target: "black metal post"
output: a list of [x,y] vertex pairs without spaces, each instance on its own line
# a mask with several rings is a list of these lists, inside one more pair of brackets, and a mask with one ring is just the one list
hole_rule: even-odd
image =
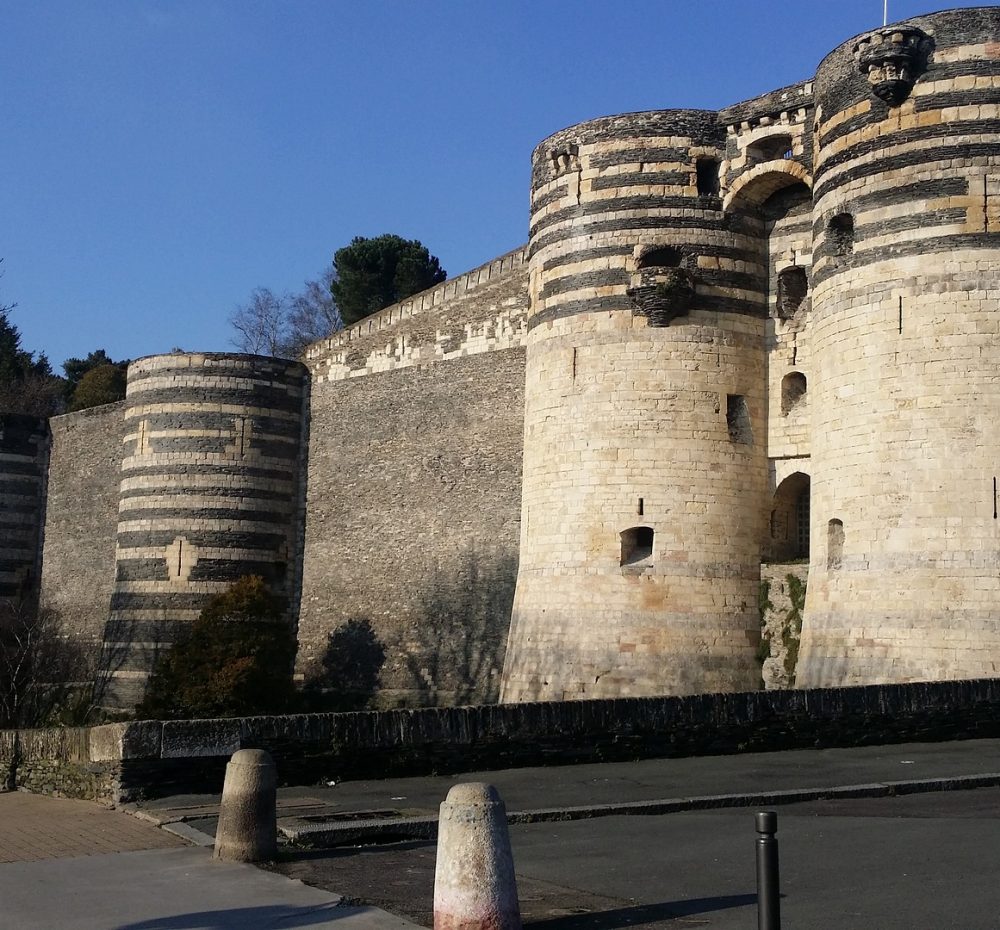
[[772,811],[759,812],[754,816],[757,834],[756,849],[756,864],[758,911],[758,930],[780,930],[780,906],[778,844],[776,836],[777,828],[777,813]]

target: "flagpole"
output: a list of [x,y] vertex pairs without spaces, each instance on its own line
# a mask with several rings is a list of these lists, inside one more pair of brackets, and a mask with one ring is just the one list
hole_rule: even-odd
[[888,0],[883,0],[883,26],[887,26],[888,14]]

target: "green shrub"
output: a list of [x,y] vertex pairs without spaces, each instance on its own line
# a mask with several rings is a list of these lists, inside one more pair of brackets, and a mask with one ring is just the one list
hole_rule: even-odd
[[259,576],[245,576],[208,602],[188,631],[156,665],[148,683],[146,695],[136,711],[139,719],[180,719],[243,716],[286,712],[294,708],[295,698],[292,676],[295,653],[295,642],[292,631],[284,617],[282,601],[270,593]]

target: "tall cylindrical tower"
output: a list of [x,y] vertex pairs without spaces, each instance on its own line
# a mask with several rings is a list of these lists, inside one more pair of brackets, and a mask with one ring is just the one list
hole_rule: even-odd
[[300,532],[303,426],[307,371],[300,363],[249,355],[177,353],[140,359],[129,366],[125,416],[126,430],[116,554],[116,577],[103,654],[111,682],[105,703],[126,706],[138,701],[156,656],[173,642],[182,625],[196,618],[207,599],[247,573],[263,576],[274,593],[287,597],[291,606],[297,595]]
[[46,420],[26,415],[0,413],[0,600],[19,598],[36,599],[38,591],[41,529],[44,510],[45,477],[49,446],[49,432]]
[[821,63],[815,85],[817,103],[812,326],[813,463],[811,564],[797,680],[804,687],[997,675],[1000,670],[1000,522],[998,512],[1000,374],[1000,8],[948,11],[880,29],[845,43]]
[[502,688],[502,701],[543,700],[747,689],[757,686],[759,547],[766,494],[764,349],[765,273],[759,224],[748,215],[723,215],[719,187],[726,135],[713,112],[665,111],[624,115],[580,124],[546,139],[533,153],[529,336],[527,357],[520,567]]

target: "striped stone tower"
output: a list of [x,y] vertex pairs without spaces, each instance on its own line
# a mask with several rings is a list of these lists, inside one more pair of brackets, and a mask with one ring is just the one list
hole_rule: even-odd
[[726,132],[713,112],[664,110],[599,119],[566,129],[541,143],[533,154],[532,209],[520,566],[502,688],[503,701],[572,699],[749,689],[757,685],[759,553],[766,493],[764,319],[766,315],[766,282],[757,227],[723,214],[719,183]]
[[125,416],[126,428],[116,552],[116,578],[104,643],[104,660],[110,682],[104,702],[109,706],[132,706],[142,697],[143,685],[158,654],[172,643],[184,624],[196,618],[205,601],[245,574],[263,575],[273,592],[294,603],[297,596],[301,519],[304,404],[308,373],[300,363],[249,355],[177,353],[140,359],[129,366]]
[[821,63],[815,82],[817,101],[812,332],[814,365],[811,563],[797,680],[804,687],[1000,675],[1000,526],[997,485],[1000,462],[1000,8],[947,11],[877,30],[843,44]]
[[36,597],[39,574],[41,525],[44,511],[45,476],[49,444],[48,426],[45,420],[26,415],[0,414],[0,601],[24,596],[30,601]]

